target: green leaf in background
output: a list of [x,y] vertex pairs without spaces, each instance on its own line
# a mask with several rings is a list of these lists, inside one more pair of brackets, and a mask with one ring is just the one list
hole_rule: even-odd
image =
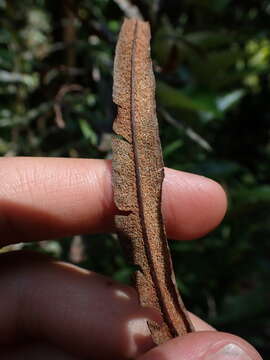
[[231,92],[220,95],[216,93],[204,92],[196,91],[198,92],[192,91],[179,90],[169,86],[162,81],[158,81],[157,86],[157,95],[160,102],[165,105],[169,107],[175,108],[186,109],[191,111],[208,113],[208,119],[217,118],[222,116],[226,111],[230,109],[238,103],[244,95],[245,91],[241,89],[235,90]]
[[244,202],[247,204],[255,204],[257,203],[263,205],[261,204],[268,203],[270,206],[270,186],[266,185],[262,186],[258,186],[254,188],[249,189],[243,188],[238,189],[235,193],[234,196],[236,200],[242,203]]
[[0,82],[5,83],[21,83],[29,87],[29,89],[33,89],[32,90],[38,86],[39,84],[38,74],[30,74],[32,75],[26,74],[22,74],[13,72],[3,71],[5,70],[0,70]]
[[191,43],[205,50],[209,50],[218,48],[216,47],[228,46],[228,44],[232,43],[235,37],[236,36],[229,32],[225,32],[224,30],[218,32],[204,31],[194,32],[188,33],[184,35],[185,39]]
[[85,139],[89,140],[92,145],[97,145],[97,138],[96,134],[93,130],[91,126],[87,120],[83,119],[79,119],[79,122],[81,130]]
[[237,104],[245,94],[245,91],[242,89],[238,89],[240,90],[235,90],[222,96],[218,96],[216,100],[217,106],[219,110],[219,111],[224,112],[228,110]]
[[157,96],[159,101],[169,107],[187,109],[193,111],[198,111],[196,112],[203,111],[208,112],[217,116],[221,115],[215,103],[215,98],[206,94],[193,95],[193,96],[188,95],[187,92],[174,88],[161,81],[157,81]]
[[178,139],[173,142],[169,144],[164,147],[163,152],[164,159],[165,159],[170,155],[180,149],[183,145],[183,141],[180,139]]

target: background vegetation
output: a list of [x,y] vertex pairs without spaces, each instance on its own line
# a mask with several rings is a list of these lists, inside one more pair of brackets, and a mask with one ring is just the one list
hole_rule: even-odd
[[[18,155],[110,158],[111,126],[114,114],[111,96],[113,56],[116,39],[124,15],[139,14],[152,23],[152,52],[157,81],[158,116],[160,123],[165,162],[167,166],[205,175],[220,182],[227,191],[229,199],[229,212],[221,226],[201,241],[171,243],[179,286],[190,309],[218,328],[238,334],[253,343],[267,359],[270,355],[269,266],[270,207],[269,163],[270,159],[270,103],[269,99],[270,39],[269,35],[270,1],[197,0],[139,0],[135,1],[121,0],[58,0],[0,0],[1,23],[0,34],[0,153],[4,157]],[[42,243],[40,247],[64,259],[112,276],[121,281],[128,281],[131,271],[124,261],[115,239],[108,235],[95,235]]]

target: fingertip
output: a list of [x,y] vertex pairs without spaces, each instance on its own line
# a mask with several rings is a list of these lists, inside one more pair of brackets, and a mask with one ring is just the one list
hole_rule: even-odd
[[227,333],[208,331],[204,331],[200,332],[194,332],[182,337],[179,337],[165,343],[160,346],[153,349],[139,358],[139,360],[154,360],[158,359],[167,360],[175,360],[181,358],[181,360],[234,360],[262,360],[262,359],[258,352],[249,344],[244,340],[236,336]]
[[188,240],[200,237],[204,235],[216,227],[222,220],[225,214],[227,207],[227,200],[225,192],[221,185],[214,181],[205,177],[197,175],[165,168],[165,173],[163,197],[163,209],[167,231],[170,238]]

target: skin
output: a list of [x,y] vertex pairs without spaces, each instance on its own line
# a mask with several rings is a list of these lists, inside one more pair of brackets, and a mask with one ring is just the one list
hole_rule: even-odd
[[[230,343],[240,346],[252,360],[260,360],[260,356],[252,346],[236,336],[215,331],[212,327],[193,315],[191,317],[197,332],[168,342],[151,350],[153,345],[145,322],[151,315],[151,309],[139,307],[136,293],[132,288],[119,284],[108,278],[50,258],[39,254],[21,251],[0,254],[0,286],[2,290],[0,300],[0,333],[1,359],[55,359],[59,360],[88,359],[109,359],[172,360],[177,359],[186,360],[203,359],[205,352]],[[101,160],[59,159],[51,158],[1,158],[0,163],[0,225],[1,231],[0,246],[21,242],[35,241],[78,234],[113,231],[113,216],[117,210],[113,206],[110,162]],[[168,236],[177,240],[191,240],[205,235],[219,224],[225,214],[227,203],[225,194],[221,186],[209,179],[192,174],[166,169],[163,190],[163,212]]]

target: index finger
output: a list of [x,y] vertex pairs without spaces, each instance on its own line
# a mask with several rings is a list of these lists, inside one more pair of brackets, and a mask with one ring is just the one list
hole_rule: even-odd
[[[103,160],[52,158],[20,158],[0,158],[0,176],[1,180],[0,195],[0,223],[1,235],[0,246],[15,242],[41,240],[78,234],[112,231],[113,227],[113,216],[116,211],[113,201],[111,177],[111,162]],[[226,196],[221,186],[209,179],[200,176],[173,170],[166,169],[163,187],[163,195],[162,208],[169,237],[180,239],[192,239],[203,235],[215,227],[223,218],[226,208]]]

